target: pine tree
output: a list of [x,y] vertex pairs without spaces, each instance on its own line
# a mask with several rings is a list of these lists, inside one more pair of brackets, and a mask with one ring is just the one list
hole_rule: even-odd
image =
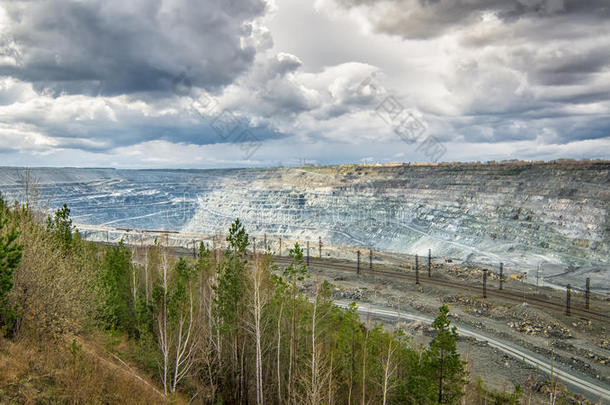
[[288,387],[287,387],[289,398],[294,395],[295,370],[298,356],[297,353],[298,349],[297,344],[298,337],[297,324],[297,294],[298,290],[296,282],[304,280],[307,273],[307,269],[304,263],[303,257],[303,250],[296,242],[294,248],[290,249],[289,254],[291,261],[290,265],[284,269],[282,275],[286,281],[290,292],[290,314],[291,318],[290,327],[290,337],[288,373]]
[[240,303],[243,296],[245,281],[245,267],[246,261],[245,256],[248,243],[248,237],[243,226],[237,218],[232,225],[227,240],[229,244],[228,250],[224,253],[227,259],[220,268],[218,280],[218,285],[216,289],[217,297],[216,303],[218,315],[222,318],[224,330],[232,329],[239,318],[240,314]]
[[248,235],[240,221],[237,218],[231,226],[227,240],[229,246],[224,255],[224,260],[219,264],[217,282],[214,288],[215,295],[214,302],[214,313],[218,320],[221,334],[223,338],[222,347],[228,356],[231,377],[227,379],[228,384],[223,387],[227,399],[231,399],[231,402],[240,402],[246,397],[246,378],[248,365],[245,361],[246,340],[243,331],[243,326],[242,314],[246,312],[245,301],[247,281],[247,276],[245,272],[247,262],[246,257],[246,250],[249,243]]
[[68,248],[72,245],[73,237],[72,231],[73,231],[72,221],[70,218],[70,210],[65,203],[61,208],[57,209],[53,218],[49,216],[47,219],[47,230],[52,232],[55,237],[61,242],[64,248]]
[[4,200],[0,197],[0,331],[2,335],[7,334],[13,329],[17,316],[17,314],[8,301],[8,293],[12,290],[14,282],[13,279],[13,273],[18,267],[22,257],[23,246],[18,244],[17,239],[20,233],[15,229],[11,229],[6,232],[3,230],[8,227],[8,218],[6,218],[8,211]]
[[431,386],[435,388],[431,392],[432,398],[436,397],[437,404],[453,404],[457,403],[463,394],[463,389],[467,382],[466,378],[467,374],[465,367],[466,362],[462,361],[460,355],[457,350],[457,341],[458,337],[457,328],[450,326],[450,321],[448,316],[449,312],[448,306],[444,305],[439,308],[439,314],[431,325],[436,331],[436,335],[430,343],[428,349],[424,354],[424,362],[427,369]]
[[363,331],[355,301],[342,311],[337,328],[337,359],[340,384],[345,387],[345,398],[347,403],[351,404],[356,398],[355,386],[359,380],[359,375],[358,360],[357,356],[361,352],[360,348],[363,343]]
[[135,320],[135,315],[131,291],[131,271],[132,267],[131,258],[131,252],[121,241],[118,247],[108,247],[104,256],[101,267],[100,280],[100,284],[102,295],[102,303],[99,316],[102,323],[105,328],[110,329],[126,331],[132,336],[134,332]]

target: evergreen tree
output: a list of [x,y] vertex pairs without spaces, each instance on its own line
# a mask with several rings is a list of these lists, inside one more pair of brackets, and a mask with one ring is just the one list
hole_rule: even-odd
[[196,274],[194,270],[186,261],[183,257],[180,257],[174,268],[174,272],[171,280],[169,296],[169,311],[171,317],[178,317],[181,313],[186,312],[188,304],[192,281]]
[[22,257],[23,246],[18,244],[17,239],[20,233],[15,229],[3,230],[8,227],[8,210],[3,199],[0,196],[0,330],[3,335],[9,333],[13,328],[17,318],[17,314],[8,301],[8,293],[12,290],[14,282],[13,279],[13,272],[17,269]]
[[214,315],[218,321],[222,342],[223,354],[231,360],[224,364],[228,364],[230,377],[223,381],[223,399],[232,402],[242,402],[247,394],[246,380],[248,364],[245,360],[246,339],[242,316],[246,312],[245,299],[247,283],[246,266],[246,250],[249,243],[248,235],[240,221],[237,218],[231,226],[228,237],[226,239],[229,245],[224,254],[225,259],[219,264],[217,282],[214,288],[215,295],[214,300]]
[[197,254],[197,259],[195,265],[195,269],[199,274],[203,276],[202,272],[203,273],[207,271],[211,268],[211,252],[206,246],[203,242],[200,242],[199,248]]
[[101,267],[100,280],[102,296],[102,306],[100,310],[100,320],[105,328],[110,329],[127,331],[131,336],[135,331],[135,317],[132,294],[131,293],[131,251],[121,241],[117,247],[108,247],[104,256]]
[[345,390],[345,392],[341,392],[342,396],[350,403],[357,397],[356,387],[360,379],[360,369],[358,365],[361,361],[360,359],[362,351],[363,340],[363,329],[360,321],[356,303],[352,302],[349,307],[340,312],[339,321],[337,327],[337,365],[338,381]]
[[222,263],[219,273],[218,281],[216,289],[216,303],[217,314],[222,318],[223,324],[223,329],[233,329],[240,315],[240,304],[244,293],[245,283],[245,269],[246,261],[245,257],[248,244],[248,236],[244,228],[238,218],[231,226],[227,239],[229,246],[225,254],[227,260]]
[[464,367],[466,362],[462,361],[456,345],[458,337],[456,326],[450,327],[449,312],[448,306],[444,305],[439,308],[439,313],[432,325],[436,332],[436,335],[430,343],[428,350],[424,353],[425,363],[430,381],[431,387],[435,387],[431,392],[431,399],[436,398],[437,403],[442,404],[456,404],[463,394],[463,388],[468,382],[466,379],[467,373]]
[[72,231],[73,231],[72,221],[70,218],[70,210],[65,203],[61,208],[57,209],[52,219],[49,215],[47,219],[47,230],[51,231],[66,249],[71,246],[73,239]]
[[288,377],[287,393],[291,398],[294,394],[295,370],[297,365],[298,351],[298,347],[297,343],[298,339],[297,316],[297,305],[298,301],[297,292],[297,281],[303,281],[308,271],[303,261],[303,250],[296,242],[294,248],[290,249],[289,254],[292,262],[284,270],[282,274],[288,286],[290,295],[290,304],[289,311],[290,315],[289,350]]

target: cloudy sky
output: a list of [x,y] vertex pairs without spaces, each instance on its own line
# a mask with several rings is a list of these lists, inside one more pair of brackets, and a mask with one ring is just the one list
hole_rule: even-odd
[[610,158],[610,0],[65,0],[0,0],[0,165],[194,168],[291,165],[302,163],[391,162],[401,161],[587,158]]

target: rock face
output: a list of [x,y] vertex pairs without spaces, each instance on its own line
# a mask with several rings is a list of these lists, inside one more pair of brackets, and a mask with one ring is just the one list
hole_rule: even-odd
[[[444,256],[467,262],[483,263],[495,269],[501,260],[508,271],[530,271],[529,281],[535,281],[535,272],[539,265],[545,281],[580,286],[588,276],[594,289],[609,291],[610,223],[610,161],[562,161],[548,163],[454,164],[427,165],[355,166],[188,171],[126,171],[102,169],[32,169],[32,176],[38,179],[39,201],[47,201],[51,208],[66,202],[72,209],[76,222],[127,228],[168,229],[209,234],[226,227],[234,218],[239,217],[251,233],[314,241],[321,237],[325,243],[370,247],[380,250],[427,255],[428,248],[437,256]],[[23,199],[19,169],[0,168],[0,190],[11,197]]]

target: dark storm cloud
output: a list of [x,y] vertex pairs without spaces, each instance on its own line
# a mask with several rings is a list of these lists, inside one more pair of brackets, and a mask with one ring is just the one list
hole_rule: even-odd
[[[528,74],[529,84],[537,84],[545,86],[562,86],[586,84],[596,79],[598,73],[610,70],[610,31],[592,25],[589,34],[574,35],[570,40],[550,40],[537,38],[534,33],[526,32],[521,33],[523,39],[518,42],[499,43],[499,46],[507,50],[504,56],[500,56],[502,62]],[[555,23],[549,22],[542,25],[542,28]]]
[[597,118],[592,118],[574,123],[567,131],[569,135],[565,137],[574,140],[599,139],[607,138],[610,134],[610,117],[599,117]]
[[594,76],[590,75],[604,70],[609,67],[610,57],[610,49],[600,49],[587,53],[568,55],[561,61],[546,65],[538,66],[534,74],[536,81],[543,85],[552,85],[550,86],[581,84],[590,81]]
[[218,117],[210,116],[196,123],[184,117],[180,120],[158,118],[145,120],[126,120],[114,123],[110,122],[91,123],[81,127],[72,127],[62,124],[39,124],[41,128],[45,128],[45,133],[56,141],[59,148],[78,149],[93,152],[107,152],[120,147],[126,147],[152,141],[163,141],[201,146],[222,143],[241,143],[239,135],[247,129],[254,136],[256,141],[263,141],[282,138],[286,136],[265,125],[254,125],[246,119],[241,119],[240,124],[231,134],[221,133],[216,128],[215,121]]
[[348,8],[361,6],[370,7],[372,11],[369,15],[372,23],[378,31],[413,39],[431,38],[451,32],[472,24],[479,22],[485,13],[490,13],[508,22],[516,21],[521,18],[542,18],[561,15],[572,15],[576,17],[585,16],[602,22],[610,16],[610,6],[606,0],[592,0],[588,1],[576,0],[565,1],[561,0],[337,0],[338,4]]
[[578,119],[574,116],[558,113],[544,115],[533,116],[527,115],[514,117],[497,115],[464,117],[453,120],[452,126],[455,133],[438,135],[445,141],[450,141],[456,137],[466,139],[471,142],[500,143],[515,141],[524,141],[539,138],[540,142],[552,144],[564,144],[577,141],[601,139],[609,137],[610,131],[610,118],[603,116],[588,116],[584,119]]
[[141,92],[170,91],[173,78],[185,71],[191,79],[193,85],[209,89],[228,84],[251,65],[255,52],[254,47],[242,47],[242,39],[250,34],[248,22],[266,12],[263,0],[219,0],[211,1],[167,0],[95,0],[83,2],[64,0],[30,1],[11,0],[0,2],[8,17],[8,29],[1,41],[2,56],[10,56],[15,62],[0,64],[0,75],[8,75],[33,84],[38,91],[54,94],[116,95]]

